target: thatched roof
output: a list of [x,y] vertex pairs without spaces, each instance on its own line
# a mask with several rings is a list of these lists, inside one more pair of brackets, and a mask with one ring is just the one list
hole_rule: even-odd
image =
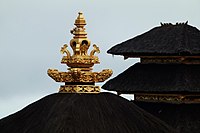
[[0,120],[0,132],[3,133],[112,133],[110,132],[117,133],[173,133],[173,130],[163,122],[158,119],[150,114],[141,109],[132,103],[123,98],[113,94],[108,93],[92,94],[69,94],[57,93],[45,97],[26,107],[20,111],[14,114]]
[[199,133],[200,131],[200,104],[177,104],[163,103],[159,103],[143,102],[133,101],[133,103],[134,103],[145,110],[149,112],[155,116],[166,122],[170,125],[175,128],[181,133]]
[[200,92],[200,65],[196,65],[176,64],[145,64],[137,63],[132,66],[114,78],[106,82],[102,87],[104,89],[112,91],[117,91],[123,93],[145,92],[157,92],[161,93],[168,92],[172,93],[191,92],[191,93],[196,92],[194,93]]
[[151,56],[166,56],[171,55],[175,56],[186,55],[200,55],[200,30],[192,26],[185,24],[178,24],[174,25],[170,24],[164,24],[164,25],[156,27],[145,33],[130,39],[114,46],[110,49],[107,52],[111,54],[118,55],[122,55],[128,57]]

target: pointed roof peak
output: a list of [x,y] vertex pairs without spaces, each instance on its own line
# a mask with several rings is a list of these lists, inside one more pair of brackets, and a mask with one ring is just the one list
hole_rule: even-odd
[[176,24],[168,23],[164,23],[160,22],[161,26],[171,26],[184,25],[188,25],[188,21],[184,22],[176,22]]

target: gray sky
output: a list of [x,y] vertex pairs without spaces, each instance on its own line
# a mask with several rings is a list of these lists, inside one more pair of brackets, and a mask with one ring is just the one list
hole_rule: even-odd
[[47,68],[55,68],[61,71],[66,70],[66,66],[59,64],[62,57],[59,51],[61,46],[65,43],[69,43],[72,36],[69,31],[75,26],[73,25],[79,11],[83,11],[87,24],[86,28],[90,41],[96,44],[101,48],[101,53],[99,56],[101,63],[100,65],[96,65],[94,70],[99,71],[106,68],[111,68],[114,72],[113,76],[116,76],[138,60],[134,59],[129,59],[124,61],[122,57],[118,56],[113,57],[105,52],[114,45],[143,33],[160,24],[160,22],[172,22],[172,23],[189,21],[189,24],[194,26],[200,29],[200,19],[199,15],[200,11],[200,0],[114,0],[31,0],[0,0],[0,59],[1,63],[0,68],[0,118],[4,117],[21,109],[31,103],[49,94],[57,92],[60,85],[47,76]]

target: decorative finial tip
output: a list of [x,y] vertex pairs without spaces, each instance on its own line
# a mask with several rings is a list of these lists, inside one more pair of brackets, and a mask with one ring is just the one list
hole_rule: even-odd
[[84,19],[83,12],[79,11],[81,12],[78,12],[78,16],[77,19]]
[[82,15],[84,13],[81,11],[77,13],[80,15]]
[[82,12],[78,12],[78,16],[76,20],[75,21],[75,25],[78,27],[80,27],[81,25],[82,29],[85,24],[86,26],[86,22],[84,16]]

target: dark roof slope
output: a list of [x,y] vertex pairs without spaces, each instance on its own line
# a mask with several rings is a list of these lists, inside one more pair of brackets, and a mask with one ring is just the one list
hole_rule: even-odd
[[172,129],[163,122],[156,118],[151,115],[125,99],[116,95],[108,93],[92,94],[78,94],[59,93],[47,96],[36,102],[26,107],[20,111],[14,114],[0,120],[0,132],[3,133],[169,133],[173,132]]
[[196,65],[176,64],[143,64],[137,63],[132,66],[114,78],[106,82],[102,87],[104,89],[112,91],[116,91],[124,93],[145,92],[177,92],[200,92],[200,65]]
[[174,25],[170,24],[166,24],[162,26],[156,27],[145,33],[140,35],[121,43],[114,46],[110,49],[107,52],[111,54],[118,55],[122,55],[130,57],[147,56],[153,55],[157,56],[174,55],[172,56],[187,55],[200,55],[200,30],[192,26],[185,24],[178,24]]
[[175,128],[181,133],[199,133],[200,131],[200,104],[177,104],[163,103],[159,103],[143,102],[133,101],[134,103],[145,110],[149,112],[155,116],[166,122],[170,125]]

